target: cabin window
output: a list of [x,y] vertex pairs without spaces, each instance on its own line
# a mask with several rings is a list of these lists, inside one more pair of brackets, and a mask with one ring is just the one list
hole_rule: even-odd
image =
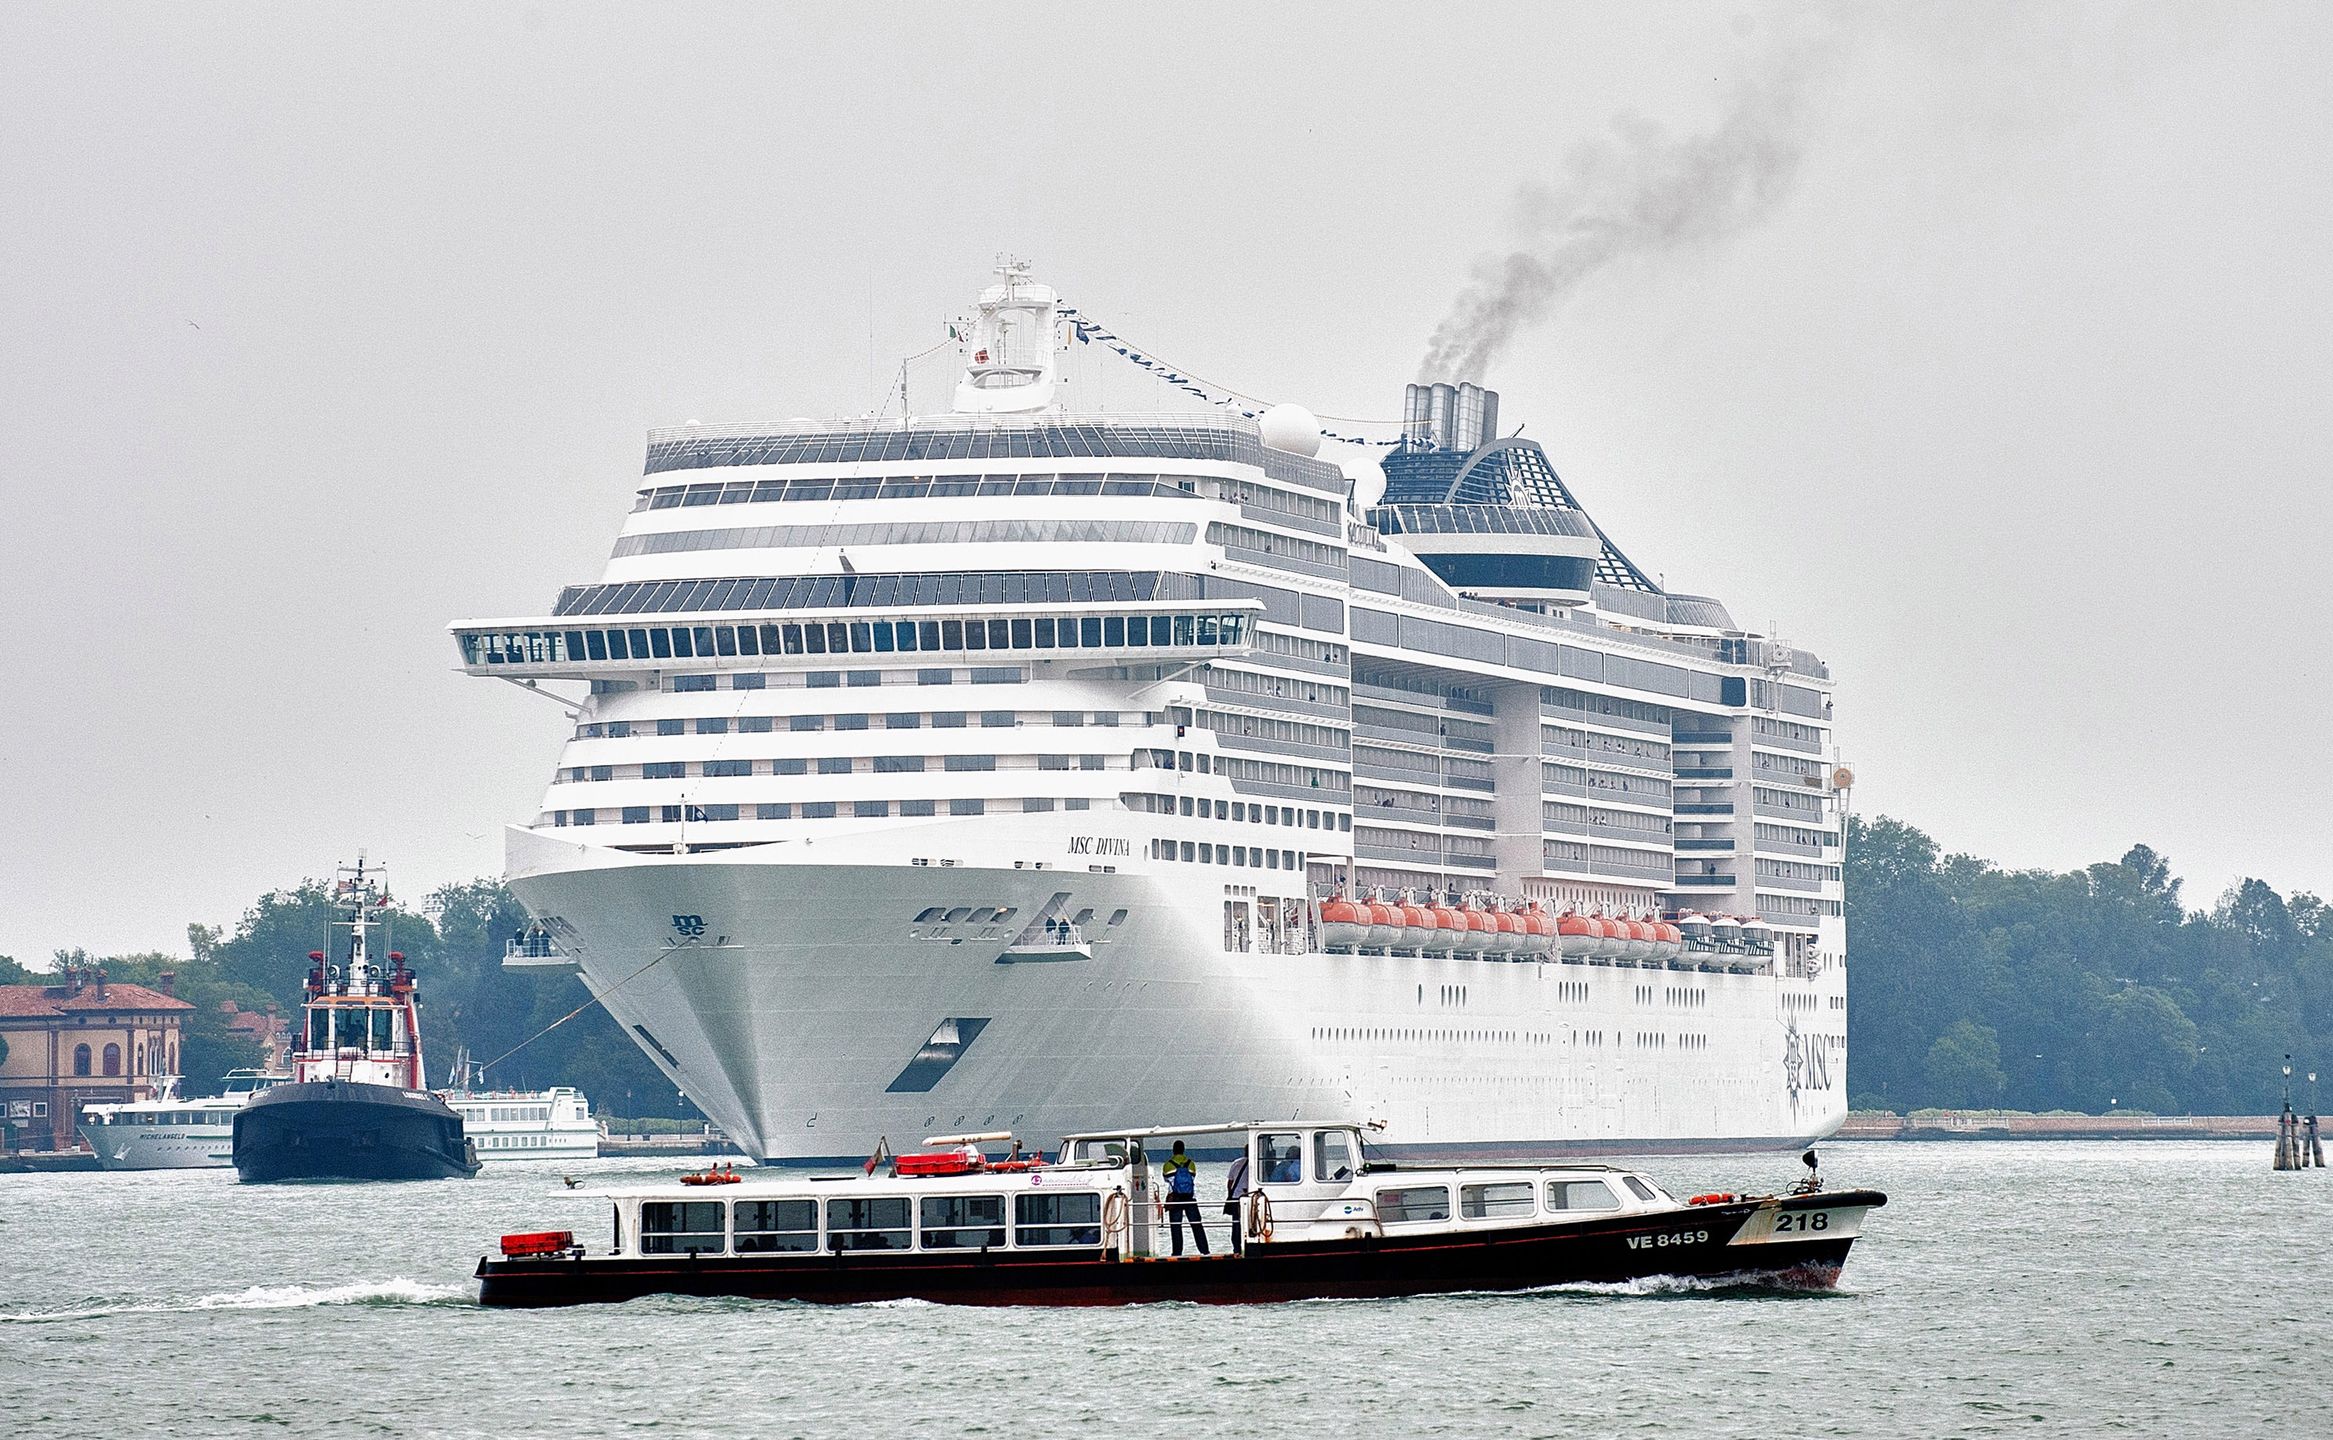
[[1260,1183],[1283,1184],[1299,1183],[1301,1179],[1302,1135],[1290,1134],[1263,1134],[1258,1137],[1255,1169]]
[[1535,1213],[1532,1185],[1527,1181],[1464,1185],[1460,1190],[1462,1216],[1467,1219],[1498,1219],[1528,1217]]
[[380,1052],[390,1051],[394,1048],[393,1037],[393,1011],[386,1008],[373,1008],[368,1011],[370,1035],[369,1049]]
[[733,1216],[733,1249],[738,1253],[787,1252],[816,1252],[819,1247],[816,1202],[807,1199],[742,1201],[735,1204]]
[[1650,1186],[1640,1179],[1632,1175],[1623,1177],[1624,1182],[1632,1193],[1641,1201],[1652,1202],[1658,1198],[1657,1194]]
[[1574,1211],[1601,1211],[1619,1208],[1619,1200],[1602,1180],[1581,1181],[1550,1181],[1546,1187],[1546,1204],[1551,1212]]
[[1378,1217],[1384,1223],[1396,1223],[1430,1221],[1445,1221],[1449,1218],[1450,1194],[1447,1186],[1414,1186],[1377,1191],[1375,1201]]
[[1003,1247],[1005,1241],[1003,1196],[935,1196],[920,1199],[921,1245],[926,1249]]
[[1017,1195],[1015,1243],[1022,1246],[1100,1245],[1100,1195],[1094,1191]]
[[1344,1131],[1323,1131],[1316,1133],[1314,1173],[1317,1181],[1331,1182],[1349,1179],[1353,1170],[1351,1154],[1351,1137]]
[[676,1254],[719,1253],[725,1248],[724,1207],[719,1201],[700,1202],[644,1202],[641,1206],[641,1254]]
[[827,1200],[826,1216],[829,1248],[834,1251],[855,1250],[905,1250],[912,1247],[907,1197],[860,1198]]
[[309,1052],[323,1052],[329,1049],[330,1042],[329,1035],[330,1011],[319,1007],[309,1011],[307,1017],[308,1038],[306,1048]]

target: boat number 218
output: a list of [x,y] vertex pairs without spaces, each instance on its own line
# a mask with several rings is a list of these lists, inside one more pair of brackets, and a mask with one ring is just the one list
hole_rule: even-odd
[[1790,1232],[1824,1231],[1828,1229],[1829,1212],[1797,1212],[1778,1214],[1775,1233]]

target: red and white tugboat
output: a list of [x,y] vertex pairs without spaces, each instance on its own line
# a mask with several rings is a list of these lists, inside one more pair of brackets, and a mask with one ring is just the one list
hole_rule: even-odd
[[[1493,1290],[1663,1277],[1770,1279],[1809,1287],[1834,1284],[1867,1212],[1887,1202],[1878,1191],[1825,1191],[1813,1170],[1786,1195],[1673,1197],[1641,1173],[1599,1165],[1522,1163],[1410,1167],[1369,1159],[1357,1125],[1238,1124],[1098,1132],[1067,1137],[1057,1160],[988,1157],[978,1147],[1009,1135],[933,1137],[938,1153],[897,1157],[887,1174],[784,1180],[726,1172],[594,1193],[613,1203],[613,1244],[595,1252],[566,1230],[510,1235],[478,1267],[482,1304],[532,1308],[665,1294],[845,1303],[908,1298],[963,1304],[1105,1305],[1165,1300],[1228,1303]],[[1236,1204],[1224,1203],[1224,1170],[1212,1161],[1200,1208],[1212,1231],[1207,1254],[1172,1234],[1158,1164],[1171,1142],[1204,1137],[1216,1155],[1244,1153],[1252,1187]]]
[[377,867],[367,868],[361,856],[355,868],[343,868],[336,883],[326,950],[311,952],[299,1044],[293,1055],[293,1079],[261,1092],[235,1115],[231,1158],[244,1181],[469,1178],[480,1168],[460,1115],[425,1087],[415,978],[399,952],[387,951],[385,966],[374,958],[374,931],[385,948],[388,898]]

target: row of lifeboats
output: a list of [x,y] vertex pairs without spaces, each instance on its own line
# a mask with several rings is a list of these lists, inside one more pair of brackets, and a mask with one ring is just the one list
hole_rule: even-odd
[[1534,902],[1513,906],[1384,900],[1338,896],[1322,901],[1318,917],[1321,944],[1330,949],[1656,961],[1681,958],[1687,955],[1761,953],[1770,948],[1770,930],[1762,921],[1688,914],[1677,921],[1580,913],[1573,909],[1554,914]]

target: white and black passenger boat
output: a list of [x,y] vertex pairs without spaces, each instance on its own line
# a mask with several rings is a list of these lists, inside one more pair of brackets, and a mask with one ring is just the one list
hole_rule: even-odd
[[469,1178],[480,1168],[461,1116],[424,1085],[416,980],[400,953],[388,950],[386,966],[373,958],[373,931],[385,930],[388,896],[375,867],[368,870],[362,859],[336,881],[327,950],[311,952],[299,1046],[294,1055],[293,1078],[255,1095],[233,1118],[232,1160],[244,1181],[327,1179],[379,1180]]
[[[902,1299],[981,1305],[1097,1305],[1163,1301],[1229,1303],[1379,1297],[1673,1277],[1764,1280],[1814,1288],[1834,1285],[1866,1213],[1887,1201],[1874,1190],[1825,1191],[1813,1172],[1784,1195],[1705,1194],[1679,1201],[1643,1174],[1603,1165],[1511,1163],[1420,1167],[1369,1159],[1358,1125],[1241,1124],[1096,1132],[1067,1137],[1056,1159],[991,1158],[978,1147],[1006,1135],[934,1137],[949,1150],[897,1157],[887,1173],[769,1180],[716,1169],[668,1183],[595,1192],[612,1203],[612,1245],[597,1252],[567,1230],[508,1235],[477,1270],[484,1305],[527,1307],[620,1301],[656,1294],[846,1303]],[[1176,1254],[1158,1163],[1173,1138],[1232,1136],[1255,1184],[1231,1203],[1220,1180],[1202,1207],[1214,1232],[1209,1253]]]

